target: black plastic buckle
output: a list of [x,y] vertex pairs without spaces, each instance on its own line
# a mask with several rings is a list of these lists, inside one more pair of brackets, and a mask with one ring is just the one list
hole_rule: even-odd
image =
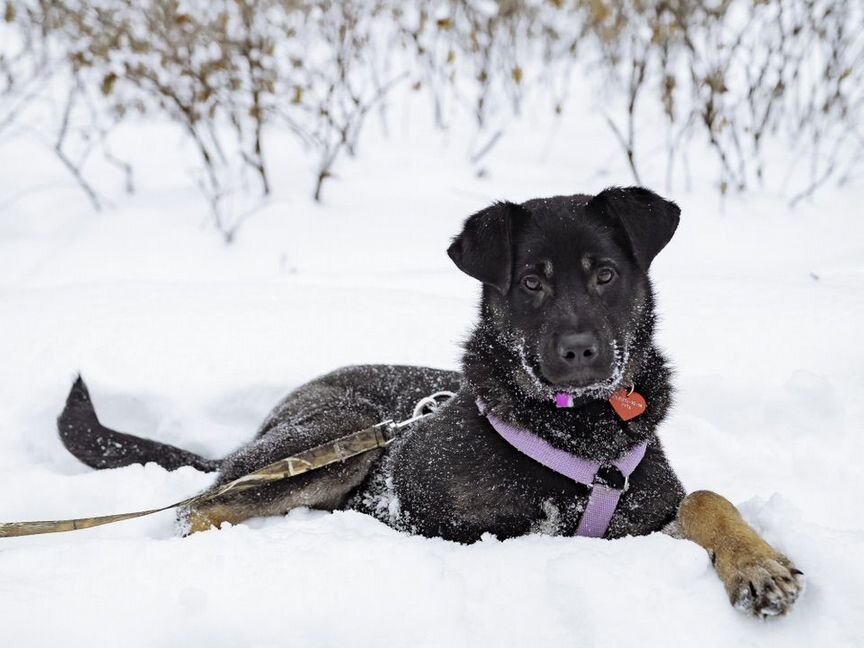
[[628,480],[620,470],[616,466],[609,464],[605,464],[600,467],[597,472],[594,479],[594,484],[600,484],[617,490],[626,491],[628,486]]

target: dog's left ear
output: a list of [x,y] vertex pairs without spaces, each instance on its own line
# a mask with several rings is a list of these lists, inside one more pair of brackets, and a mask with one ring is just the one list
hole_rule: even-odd
[[641,187],[612,187],[604,190],[589,202],[588,209],[596,213],[605,220],[613,220],[623,229],[637,262],[643,271],[647,271],[652,261],[671,239],[679,223],[680,208],[673,202],[666,200],[649,190]]
[[466,220],[462,232],[456,236],[446,252],[458,268],[473,278],[497,288],[502,294],[506,294],[510,287],[511,279],[514,235],[519,222],[528,215],[519,205],[508,202],[499,202],[471,216]]

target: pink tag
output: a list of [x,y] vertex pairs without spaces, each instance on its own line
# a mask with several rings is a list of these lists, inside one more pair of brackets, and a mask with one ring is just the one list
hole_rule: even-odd
[[573,400],[572,395],[567,393],[562,392],[555,395],[555,403],[557,408],[569,408],[573,407]]
[[623,389],[614,393],[609,399],[609,401],[615,411],[623,421],[628,421],[642,414],[646,409],[647,405],[645,399],[642,395],[634,391],[629,393]]

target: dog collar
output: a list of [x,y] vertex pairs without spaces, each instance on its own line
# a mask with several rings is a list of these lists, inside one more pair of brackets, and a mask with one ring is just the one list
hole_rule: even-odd
[[505,422],[490,413],[482,402],[478,400],[477,404],[481,414],[485,416],[497,433],[514,448],[544,466],[581,484],[588,486],[591,490],[588,503],[580,519],[576,532],[577,536],[594,537],[599,538],[605,536],[621,496],[628,488],[630,476],[644,458],[648,443],[644,441],[635,446],[613,461],[604,463],[588,460],[556,448],[543,439],[528,431]]
[[[646,410],[647,406],[645,398],[631,387],[630,390],[622,389],[613,393],[608,400],[610,404],[618,415],[623,421],[627,421],[640,415]],[[572,408],[574,405],[574,399],[572,395],[566,392],[557,392],[553,398],[557,408]]]

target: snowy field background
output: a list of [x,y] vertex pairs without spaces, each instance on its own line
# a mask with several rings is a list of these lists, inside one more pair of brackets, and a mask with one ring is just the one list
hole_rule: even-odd
[[[861,519],[864,400],[860,323],[864,317],[864,185],[860,178],[840,189],[829,186],[790,212],[785,197],[765,192],[720,199],[701,156],[691,156],[692,187],[665,191],[662,148],[646,156],[647,184],[682,205],[682,227],[652,268],[662,320],[659,338],[677,368],[678,404],[660,432],[672,462],[688,489],[711,488],[739,504],[747,520],[806,571],[809,589],[788,618],[759,623],[732,610],[703,550],[659,534],[613,542],[535,536],[501,542],[490,536],[473,547],[402,535],[360,514],[303,511],[179,539],[170,513],[75,534],[0,540],[0,632],[14,646],[496,646],[860,646],[864,641],[864,524]],[[494,200],[583,192],[631,182],[622,157],[587,93],[562,120],[516,123],[488,158],[489,178],[475,180],[465,159],[466,137],[457,125],[444,137],[427,125],[424,99],[411,95],[393,115],[387,138],[370,122],[358,160],[341,163],[319,206],[306,197],[312,173],[290,141],[269,150],[279,169],[274,198],[245,224],[230,247],[209,227],[206,207],[190,180],[192,152],[170,125],[128,123],[112,137],[136,166],[138,193],[112,196],[116,208],[96,214],[50,153],[27,139],[6,142],[0,155],[0,520],[96,515],[160,505],[205,488],[212,477],[187,468],[170,473],[152,464],[94,473],[66,454],[53,425],[76,371],[84,373],[104,424],[218,457],[245,441],[282,393],[341,364],[379,362],[458,367],[459,345],[474,320],[478,287],[452,266],[444,251],[466,216]]]

